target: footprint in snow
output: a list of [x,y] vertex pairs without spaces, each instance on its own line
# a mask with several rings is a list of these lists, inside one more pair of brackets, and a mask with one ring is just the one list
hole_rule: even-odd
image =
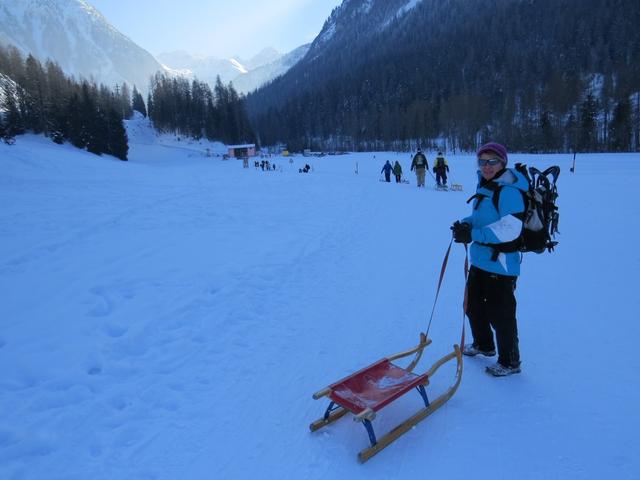
[[108,336],[112,338],[120,338],[129,330],[125,327],[120,325],[114,324],[106,324],[103,328],[104,333]]

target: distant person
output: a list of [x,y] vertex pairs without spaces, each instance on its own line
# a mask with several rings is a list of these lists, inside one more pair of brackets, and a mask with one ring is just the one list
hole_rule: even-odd
[[447,172],[449,171],[449,167],[447,161],[443,155],[442,151],[439,151],[436,157],[434,164],[433,170],[436,175],[436,181],[438,187],[446,187],[447,183]]
[[522,192],[528,190],[528,181],[517,170],[506,168],[508,160],[507,151],[503,145],[492,142],[481,146],[477,153],[478,184],[470,216],[454,223],[452,227],[454,241],[458,243],[471,243],[470,252],[471,265],[467,281],[467,300],[466,313],[471,327],[473,342],[463,345],[462,354],[469,356],[483,355],[487,357],[495,356],[497,343],[498,359],[496,363],[485,368],[493,376],[504,376],[520,373],[521,369],[516,314],[516,300],[515,295],[516,283],[520,270],[521,255],[515,244],[522,231],[525,207]]
[[388,159],[382,168],[381,173],[384,173],[386,182],[390,182],[390,178],[391,172],[393,168]]
[[393,172],[395,176],[396,182],[397,183],[401,183],[402,177],[402,168],[399,162],[396,160],[394,165],[393,168]]
[[425,187],[425,175],[428,168],[428,162],[426,156],[422,153],[421,148],[418,148],[417,153],[414,155],[411,166],[411,171],[415,170],[417,179],[417,187]]

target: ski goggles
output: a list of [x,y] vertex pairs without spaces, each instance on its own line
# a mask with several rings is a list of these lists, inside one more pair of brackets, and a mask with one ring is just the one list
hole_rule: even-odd
[[499,158],[493,158],[491,159],[478,159],[478,166],[482,167],[485,166],[495,166],[503,163],[503,160]]

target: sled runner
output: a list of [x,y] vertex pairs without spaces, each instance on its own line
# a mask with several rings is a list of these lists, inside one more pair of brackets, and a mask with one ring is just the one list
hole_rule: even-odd
[[[362,422],[367,431],[371,445],[358,453],[359,461],[364,462],[379,452],[436,410],[452,397],[461,382],[462,374],[462,360],[460,347],[454,344],[452,352],[435,362],[428,371],[419,375],[412,372],[426,348],[432,341],[421,332],[419,345],[410,350],[386,357],[314,394],[312,398],[317,399],[328,396],[330,402],[323,417],[310,424],[310,430],[315,431],[339,419],[349,412],[353,414],[354,421]],[[376,437],[372,423],[378,411],[415,388],[424,401],[424,406],[409,418],[381,437]],[[434,400],[429,400],[425,387],[429,384],[429,380],[441,366],[454,359],[457,361],[457,365],[454,384]],[[416,355],[406,369],[395,365],[392,361],[412,355]]]
[[[362,422],[369,436],[370,446],[360,451],[358,455],[360,462],[364,462],[379,452],[447,402],[457,390],[462,378],[463,365],[460,345],[464,345],[465,330],[463,317],[460,344],[453,345],[453,351],[436,361],[426,372],[420,374],[412,373],[423,355],[424,349],[432,342],[428,336],[453,241],[449,245],[443,261],[431,315],[426,333],[420,333],[420,340],[417,346],[409,350],[386,357],[348,376],[313,394],[315,400],[328,396],[330,402],[323,416],[308,426],[312,432],[328,425],[340,419],[347,413],[354,414],[353,421]],[[378,411],[415,388],[423,399],[424,407],[378,439],[375,434],[372,423]],[[430,379],[441,366],[454,359],[456,360],[456,369],[454,383],[434,400],[429,400],[426,389]],[[407,367],[403,368],[392,362],[413,355],[414,357]],[[468,253],[465,245],[465,280],[468,274]],[[466,309],[466,285],[465,287],[463,313]]]

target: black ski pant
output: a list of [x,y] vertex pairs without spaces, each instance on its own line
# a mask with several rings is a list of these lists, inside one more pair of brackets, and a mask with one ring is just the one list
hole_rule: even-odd
[[390,177],[391,173],[389,172],[385,172],[385,180],[386,182],[390,182]]
[[436,169],[436,180],[438,185],[446,185],[447,183],[447,179],[446,170]]
[[485,271],[472,265],[470,269],[467,284],[467,313],[473,336],[473,342],[481,351],[495,350],[492,326],[495,331],[496,342],[498,349],[498,362],[504,366],[516,366],[520,364],[517,329],[515,292],[517,277],[501,275]]
[[395,174],[396,183],[401,183],[401,174]]

